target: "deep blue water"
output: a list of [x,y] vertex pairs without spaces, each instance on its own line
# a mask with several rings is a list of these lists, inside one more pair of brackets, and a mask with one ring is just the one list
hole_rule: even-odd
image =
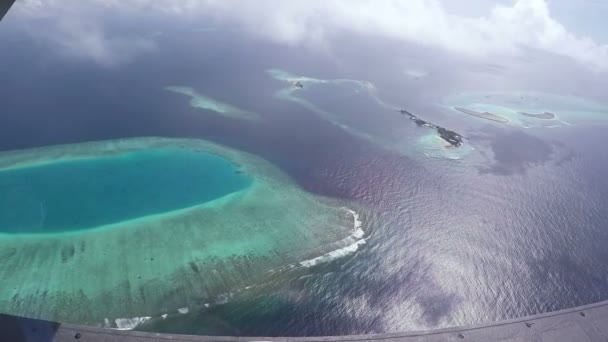
[[[326,54],[307,48],[274,44],[234,29],[202,33],[179,27],[155,17],[115,29],[145,34],[161,29],[164,33],[156,38],[158,48],[123,65],[108,67],[51,53],[48,45],[15,30],[17,19],[6,18],[0,26],[0,62],[2,105],[0,132],[0,149],[5,150],[54,144],[137,136],[201,137],[257,154],[276,164],[308,191],[353,201],[360,209],[367,241],[356,254],[310,269],[298,270],[257,289],[236,294],[227,303],[165,320],[144,329],[190,333],[242,335],[321,335],[387,332],[477,323],[550,311],[608,299],[608,209],[608,192],[605,123],[585,124],[541,130],[502,127],[469,117],[449,115],[431,104],[451,91],[529,89],[578,95],[605,102],[606,81],[598,75],[562,60],[533,52],[529,59],[512,61],[506,58],[481,65],[422,46],[401,44],[379,37],[339,36]],[[269,77],[264,70],[274,67],[313,77],[363,79],[373,82],[384,100],[407,108],[436,123],[462,133],[474,143],[481,161],[454,161],[403,155],[352,135],[297,104],[277,99],[273,94],[285,85]],[[187,85],[206,95],[262,115],[264,120],[244,122],[192,108],[184,98],[163,90],[164,85]],[[406,122],[400,128],[379,114],[373,129],[402,130],[405,135],[422,134],[419,128]],[[403,68],[425,68],[430,76],[420,79],[403,78]],[[341,103],[336,108],[363,115],[356,102]]]
[[160,214],[204,203],[243,189],[251,183],[251,177],[237,171],[234,164],[216,155],[180,149],[152,149],[90,159],[75,159],[14,169],[0,170],[0,233],[45,233],[89,229],[155,214]]

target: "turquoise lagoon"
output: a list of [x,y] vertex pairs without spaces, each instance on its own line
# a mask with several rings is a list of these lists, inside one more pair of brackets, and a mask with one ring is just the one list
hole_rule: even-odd
[[94,158],[79,158],[0,170],[0,209],[0,232],[18,233],[23,232],[37,232],[44,233],[88,229],[146,216],[185,208],[204,203],[243,189],[251,185],[253,178],[240,172],[233,163],[216,155],[188,150],[171,148],[144,150]]

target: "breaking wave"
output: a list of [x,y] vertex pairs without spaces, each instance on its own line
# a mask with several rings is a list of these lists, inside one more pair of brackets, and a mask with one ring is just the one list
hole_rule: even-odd
[[340,245],[344,245],[346,246],[337,249],[315,258],[299,262],[299,265],[305,267],[311,267],[323,263],[329,262],[356,252],[358,250],[359,246],[365,244],[366,241],[363,237],[365,233],[361,228],[362,222],[359,218],[359,215],[353,210],[345,208],[353,217],[353,233],[349,236],[337,243]]

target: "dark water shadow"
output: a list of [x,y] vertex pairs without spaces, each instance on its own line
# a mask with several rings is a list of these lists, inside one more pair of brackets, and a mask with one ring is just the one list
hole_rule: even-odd
[[[546,141],[538,137],[519,130],[501,130],[492,128],[488,128],[484,133],[471,135],[470,138],[482,143],[480,145],[487,146],[492,155],[492,163],[487,166],[483,166],[478,169],[481,174],[509,175],[520,174],[525,174],[530,167],[544,164],[551,161],[557,157],[557,143]],[[558,162],[563,162],[569,159],[560,158]]]

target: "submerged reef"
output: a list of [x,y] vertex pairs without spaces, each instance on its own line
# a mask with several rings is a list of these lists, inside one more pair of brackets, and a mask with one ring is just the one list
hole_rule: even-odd
[[[59,321],[123,328],[129,318],[156,317],[188,307],[194,309],[232,292],[245,289],[291,268],[310,266],[307,260],[316,260],[337,250],[353,251],[365,241],[356,212],[346,208],[343,202],[314,195],[302,190],[272,164],[256,156],[202,140],[188,139],[138,138],[56,146],[0,153],[0,179],[5,187],[22,186],[11,182],[12,178],[3,178],[2,172],[27,171],[38,167],[42,173],[51,165],[82,160],[96,161],[101,158],[129,158],[133,154],[166,149],[209,154],[225,159],[235,166],[225,170],[239,179],[244,176],[247,181],[232,189],[177,209],[165,207],[158,211],[81,230],[0,233],[0,312]],[[36,188],[31,191],[39,196],[33,199],[45,209],[44,188]],[[106,208],[104,202],[92,199],[88,205]],[[150,190],[162,199],[163,193],[160,186]],[[69,214],[77,217],[81,213],[74,211]]]
[[190,97],[190,105],[193,107],[214,112],[226,117],[231,118],[252,120],[259,119],[259,114],[240,109],[236,107],[219,101],[198,93],[197,91],[190,87],[182,86],[165,86],[165,90]]
[[508,125],[528,128],[533,127],[550,127],[570,125],[582,122],[596,122],[608,120],[608,105],[588,99],[570,95],[563,95],[539,92],[528,92],[515,91],[511,92],[470,92],[456,93],[441,100],[440,106],[449,111],[462,113],[479,118]]
[[[374,84],[368,81],[351,79],[321,79],[303,76],[298,76],[279,69],[268,69],[268,74],[275,79],[288,84],[275,93],[277,98],[295,103],[305,108],[350,134],[397,153],[412,156],[427,155],[436,158],[461,159],[471,152],[472,148],[466,144],[461,135],[452,131],[425,121],[406,111],[400,113],[408,116],[420,126],[425,126],[433,130],[433,134],[439,141],[448,142],[447,146],[425,136],[406,134],[408,128],[398,116],[388,114],[388,110],[400,112],[400,108],[383,101],[380,97]],[[453,152],[457,147],[459,152]]]

